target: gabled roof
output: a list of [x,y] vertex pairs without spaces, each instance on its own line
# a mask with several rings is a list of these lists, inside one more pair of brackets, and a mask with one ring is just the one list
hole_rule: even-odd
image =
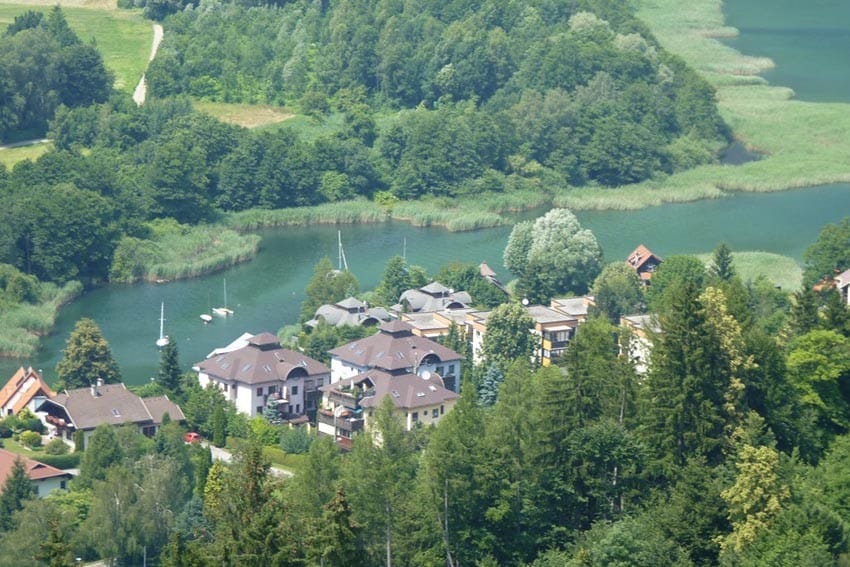
[[372,324],[393,319],[392,315],[385,309],[381,307],[369,307],[366,302],[361,302],[352,296],[335,304],[326,304],[319,306],[313,318],[305,323],[311,327],[317,327],[322,320],[329,325],[338,327],[347,325],[356,326]]
[[645,314],[643,315],[630,315],[621,317],[621,324],[629,326],[636,330],[643,331],[649,331],[656,334],[661,332],[662,330],[656,315],[652,314]]
[[661,258],[653,253],[641,243],[628,257],[626,261],[628,265],[638,270],[651,259],[654,258],[657,263],[661,263]]
[[848,269],[835,276],[834,279],[837,288],[842,289],[848,285],[850,285],[850,269]]
[[40,393],[46,397],[51,397],[56,394],[44,381],[39,373],[31,367],[25,368],[21,367],[0,390],[0,408],[5,408],[8,404],[12,403],[12,413],[17,414],[36,396]]
[[438,405],[458,398],[458,394],[445,388],[442,378],[435,374],[430,374],[425,378],[411,373],[393,376],[383,373],[377,373],[373,371],[372,380],[375,385],[375,395],[362,399],[360,406],[365,407],[379,407],[385,396],[390,396],[396,408],[408,410]]
[[351,342],[329,351],[331,356],[360,367],[367,367],[393,371],[416,366],[428,356],[434,356],[442,362],[460,360],[461,356],[454,351],[429,339],[412,334],[413,326],[403,321],[397,320],[382,325],[377,333],[369,337]]
[[34,481],[57,477],[69,477],[72,475],[65,471],[20,455],[16,454],[4,449],[0,449],[0,491],[10,475],[11,475],[16,459],[20,458],[23,462],[25,468],[30,479]]
[[196,364],[193,369],[205,373],[211,377],[248,384],[258,384],[276,381],[284,381],[291,377],[302,375],[312,376],[330,374],[330,369],[323,364],[299,352],[282,348],[276,336],[266,332],[251,337],[243,347],[225,352],[219,352]]
[[479,273],[482,277],[490,279],[497,277],[495,271],[490,268],[489,265],[482,261],[479,267]]
[[584,318],[588,315],[588,307],[594,304],[594,297],[589,295],[566,298],[556,298],[552,299],[550,304],[552,308],[569,315],[579,318]]
[[413,312],[430,312],[454,308],[466,308],[472,301],[471,297],[467,291],[454,291],[438,282],[435,281],[419,289],[409,289],[403,292],[399,299],[399,304],[391,308],[397,311],[402,311],[405,304]]
[[[143,399],[126,388],[123,383],[118,383],[63,391],[43,403],[39,408],[48,411],[53,407],[62,408],[74,427],[83,430],[92,429],[102,424],[119,425],[127,423],[159,425],[163,413],[168,413],[174,421],[185,419],[180,408],[165,396]],[[147,404],[147,400],[153,400],[151,408]],[[152,408],[157,414],[151,413]]]
[[362,309],[367,307],[367,303],[359,300],[353,297],[349,297],[335,304],[335,305],[343,309],[350,310],[354,309],[355,310]]

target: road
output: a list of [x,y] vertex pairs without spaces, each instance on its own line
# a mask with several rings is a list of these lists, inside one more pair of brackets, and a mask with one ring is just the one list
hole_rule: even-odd
[[[213,460],[219,460],[228,463],[232,462],[232,454],[224,449],[216,447],[204,441],[203,445],[210,448],[212,454]],[[270,469],[270,473],[277,478],[289,478],[295,475],[291,471],[277,467],[271,465]]]
[[[159,24],[153,24],[153,30],[154,34],[152,44],[151,52],[149,58],[148,63],[154,59],[160,44],[163,38],[164,32],[163,27]],[[145,74],[143,74],[133,93],[133,99],[139,107],[145,102],[147,88]]]

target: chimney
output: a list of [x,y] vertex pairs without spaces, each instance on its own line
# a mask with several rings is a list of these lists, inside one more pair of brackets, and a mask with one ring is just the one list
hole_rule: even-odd
[[90,384],[90,389],[92,397],[97,397],[99,394],[97,388],[98,387],[94,384]]
[[99,377],[98,377],[96,381],[97,387],[99,388],[103,386],[103,379]]

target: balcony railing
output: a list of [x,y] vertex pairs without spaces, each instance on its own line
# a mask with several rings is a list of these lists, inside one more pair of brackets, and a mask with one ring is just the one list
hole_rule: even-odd
[[327,410],[322,410],[317,413],[317,422],[336,427],[338,431],[345,431],[350,433],[354,433],[363,429],[364,419],[361,417],[342,416],[334,418],[333,413]]
[[356,409],[359,405],[360,401],[365,397],[374,396],[374,390],[362,390],[356,389],[354,390],[335,390],[328,392],[327,397],[330,402],[352,409]]

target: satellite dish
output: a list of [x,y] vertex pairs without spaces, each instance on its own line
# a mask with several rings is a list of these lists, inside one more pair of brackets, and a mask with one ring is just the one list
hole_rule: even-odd
[[523,306],[527,306],[529,303],[529,302],[528,298],[523,298],[522,300],[522,304]]
[[431,377],[431,372],[427,370],[426,370],[422,372],[421,377],[424,380],[429,380]]

